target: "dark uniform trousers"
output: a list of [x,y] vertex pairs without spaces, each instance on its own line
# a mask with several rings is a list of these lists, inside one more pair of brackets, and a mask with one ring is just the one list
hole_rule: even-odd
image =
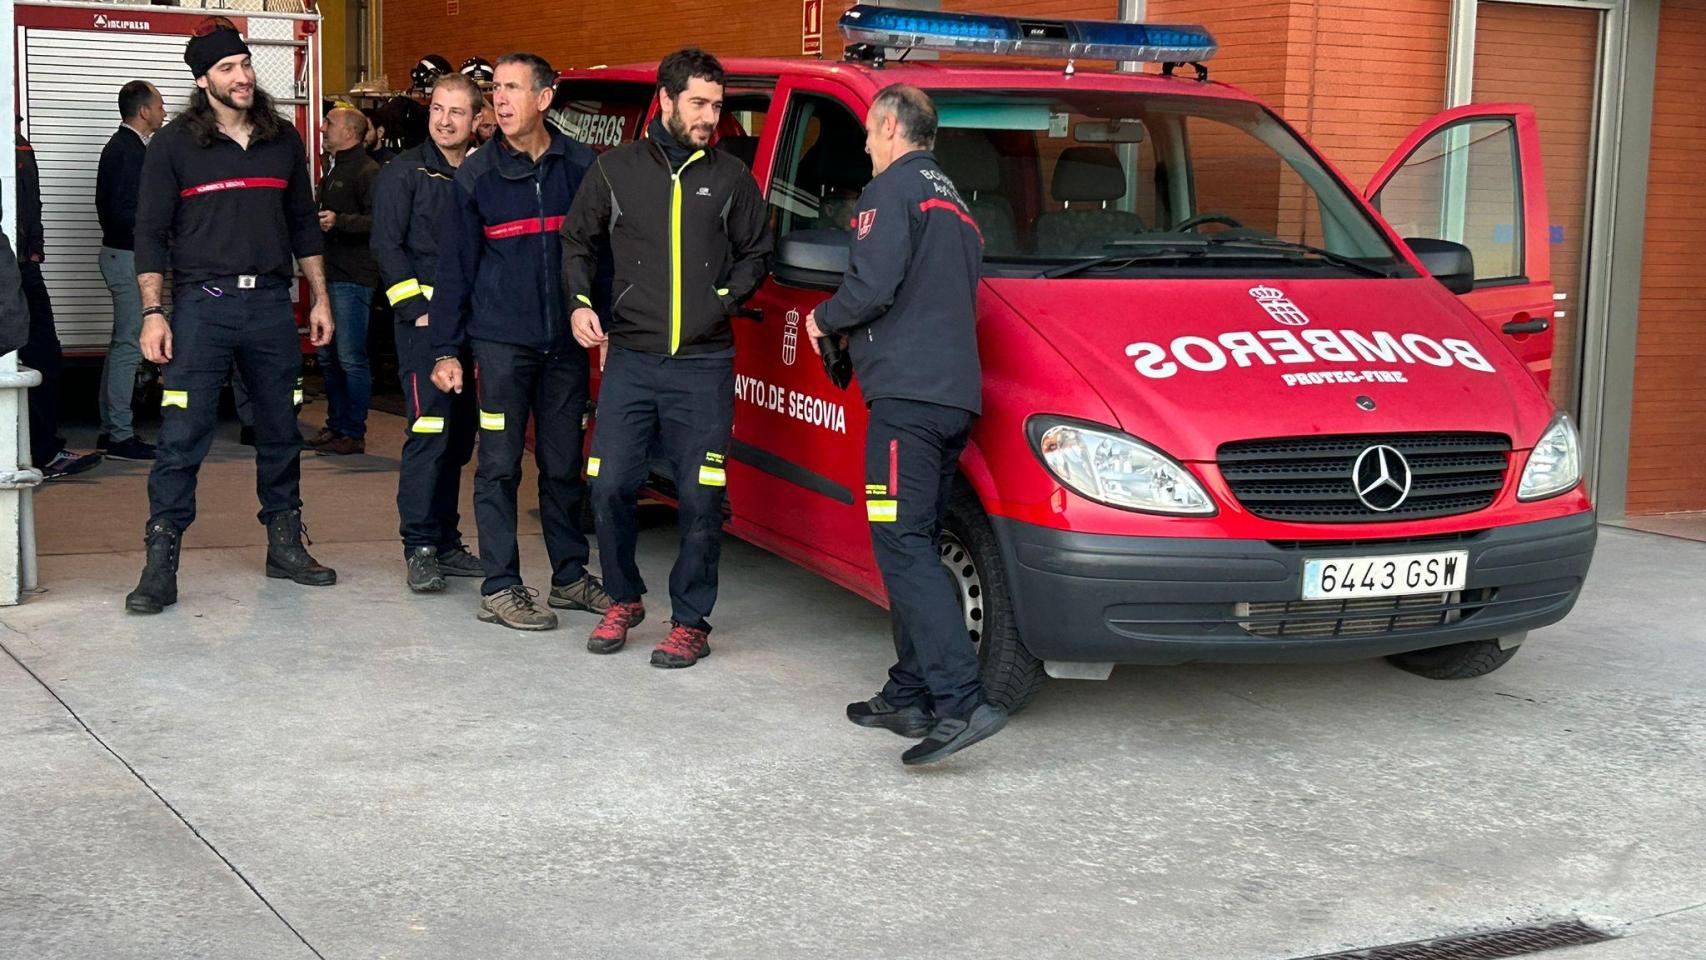
[[605,588],[615,602],[638,602],[646,589],[635,560],[637,536],[636,497],[646,478],[654,441],[671,468],[679,503],[679,553],[669,578],[673,621],[684,626],[710,630],[708,620],[717,596],[727,452],[732,433],[734,405],[734,358],[673,357],[612,347],[609,352],[600,387],[595,428],[588,467]]
[[296,420],[302,351],[286,279],[261,276],[255,289],[240,289],[235,277],[175,288],[171,318],[172,356],[162,373],[162,418],[156,459],[148,479],[152,522],[163,521],[182,531],[196,519],[195,493],[198,470],[211,445],[217,421],[220,390],[234,361],[249,390],[255,430],[256,486],[262,523],[276,514],[301,508],[299,487],[301,439]]
[[937,540],[959,462],[976,416],[967,410],[913,400],[879,399],[871,403],[866,442],[866,500],[875,556],[889,597],[897,657],[881,696],[896,707],[917,704],[933,708],[938,717],[966,718],[984,699],[975,650],[969,638],[958,595],[938,552]]
[[591,548],[576,522],[585,492],[582,476],[583,421],[588,397],[589,364],[586,351],[572,345],[565,351],[546,353],[529,347],[477,339],[473,341],[478,401],[479,451],[475,482],[475,508],[481,559],[486,573],[481,592],[487,596],[522,582],[516,534],[518,494],[529,414],[535,418],[535,460],[538,468],[541,521],[554,584],[561,587],[582,579]]
[[28,342],[18,351],[21,364],[39,371],[42,383],[30,389],[28,393],[31,461],[36,467],[45,467],[66,445],[58,430],[58,403],[59,381],[63,361],[61,343],[58,337],[51,302],[40,265],[29,260],[19,263],[23,290],[29,313]]
[[[461,543],[459,507],[462,471],[473,455],[478,421],[475,389],[471,386],[459,394],[440,392],[430,379],[435,362],[428,329],[400,321],[394,326],[399,368],[407,413],[397,497],[401,535],[405,552],[421,546],[444,550]],[[474,367],[471,349],[463,348],[461,360],[464,371],[471,375]]]

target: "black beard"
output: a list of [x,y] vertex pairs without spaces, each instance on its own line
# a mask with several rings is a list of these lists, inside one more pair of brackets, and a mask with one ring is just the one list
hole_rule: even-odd
[[209,86],[209,92],[212,97],[229,108],[236,111],[243,112],[247,110],[247,107],[243,107],[234,101],[229,92],[229,88],[223,89],[214,88],[211,83]]
[[682,147],[694,148],[698,146],[690,137],[690,132],[679,112],[665,119],[665,126],[667,130]]

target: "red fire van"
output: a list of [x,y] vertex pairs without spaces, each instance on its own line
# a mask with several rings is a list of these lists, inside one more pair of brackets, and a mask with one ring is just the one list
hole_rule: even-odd
[[[1113,665],[1385,658],[1429,678],[1472,677],[1499,668],[1532,631],[1565,617],[1583,585],[1597,536],[1574,426],[1548,400],[1552,307],[1546,202],[1533,112],[1520,104],[1453,109],[1420,126],[1361,193],[1266,105],[1205,75],[1214,42],[1202,29],[947,14],[858,6],[843,18],[849,61],[732,60],[718,148],[745,159],[769,200],[777,248],[771,275],[737,320],[737,410],[729,470],[729,531],[882,603],[863,501],[865,408],[856,385],[837,390],[802,339],[802,318],[840,282],[857,195],[871,175],[861,124],[872,97],[890,82],[914,83],[935,98],[942,124],[934,152],[979,222],[986,246],[978,316],[985,400],[940,543],[993,699],[1018,708],[1045,677],[1106,678]],[[567,72],[551,114],[563,130],[598,148],[636,137],[655,99],[652,66]],[[900,61],[897,49],[1024,54],[1024,63]],[[1168,61],[1161,73],[1081,70],[1075,60]]]

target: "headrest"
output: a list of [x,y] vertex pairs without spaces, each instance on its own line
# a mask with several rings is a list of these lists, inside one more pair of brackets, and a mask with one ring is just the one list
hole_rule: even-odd
[[717,148],[739,159],[749,168],[753,167],[759,143],[759,136],[730,135],[722,137],[718,140]]
[[1110,147],[1070,147],[1062,152],[1055,167],[1052,180],[1052,193],[1055,200],[1065,202],[1088,201],[1097,202],[1115,200],[1125,196],[1127,185],[1124,170],[1116,152]]
[[998,190],[1001,185],[1000,157],[993,144],[985,134],[975,131],[944,131],[939,133],[934,152],[939,164],[962,193],[979,193]]
[[870,157],[865,153],[862,132],[855,138],[851,132],[843,135],[837,133],[839,128],[833,125],[826,125],[820,138],[802,159],[802,166],[809,170],[815,165],[821,188],[860,191],[872,177]]

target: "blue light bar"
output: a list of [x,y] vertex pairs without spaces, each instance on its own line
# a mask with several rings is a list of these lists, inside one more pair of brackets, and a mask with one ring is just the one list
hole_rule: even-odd
[[843,14],[838,24],[847,42],[892,48],[912,48],[1088,60],[1160,62],[1196,62],[1212,58],[1218,44],[1205,27],[1192,25],[1166,25],[1084,20],[1043,20],[990,15],[911,10],[858,4]]

